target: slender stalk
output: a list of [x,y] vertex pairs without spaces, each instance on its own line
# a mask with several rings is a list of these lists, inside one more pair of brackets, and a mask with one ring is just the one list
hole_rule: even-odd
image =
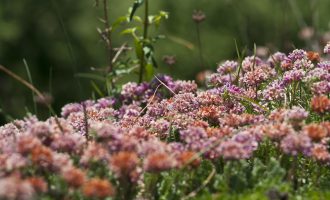
[[199,53],[200,63],[202,68],[206,67],[204,66],[203,57],[203,52],[201,40],[200,28],[199,23],[196,23],[196,30],[198,43]]
[[113,70],[112,60],[113,58],[113,48],[111,35],[111,31],[110,24],[108,16],[108,0],[103,0],[103,8],[104,16],[105,30],[107,41],[108,60],[108,73],[111,73]]
[[86,106],[85,102],[80,103],[82,104],[84,116],[84,124],[85,132],[85,136],[88,141],[89,138],[89,131],[88,127],[89,129],[88,122],[88,117],[87,113]]
[[[144,22],[143,33],[142,48],[143,48],[145,44],[145,40],[147,39],[148,35],[148,31],[149,21],[148,16],[149,18],[149,1],[147,0],[145,0],[145,5]],[[140,84],[143,80],[143,78],[145,67],[145,60],[144,53],[143,53],[140,59],[140,67],[139,78],[139,82]],[[143,49],[142,50],[143,52]]]
[[293,160],[292,171],[293,174],[292,177],[293,175],[292,179],[293,189],[296,191],[298,188],[298,181],[297,172],[298,164],[298,160],[297,156],[294,156]]
[[[43,94],[31,84],[19,76],[17,75],[13,72],[1,65],[0,66],[0,71],[2,71],[4,72],[11,77],[15,79],[24,85],[36,94],[41,100],[45,100],[45,98]],[[50,105],[47,101],[43,101],[47,104],[46,105],[51,112],[54,116],[55,118],[55,122],[56,122],[58,126],[62,133],[63,132],[64,132],[63,128],[60,123],[53,108],[52,109],[51,103]]]
[[[33,82],[32,77],[30,72],[29,67],[25,59],[23,59],[23,62],[25,66],[28,77],[28,79],[31,84],[32,86],[33,84]],[[31,90],[32,94],[32,98],[34,107],[34,111],[36,115],[37,117],[38,115],[37,106],[36,101],[34,96],[34,92],[32,91]]]
[[[113,51],[112,34],[112,30],[110,26],[108,10],[108,0],[103,0],[103,6],[104,18],[105,30],[104,39],[107,47],[107,52],[108,56],[107,57],[108,67],[106,71],[109,74],[114,75],[113,66],[113,58],[114,56]],[[108,94],[111,95],[112,91],[115,87],[114,79],[112,75],[111,77],[110,84],[111,88],[110,91],[108,86],[107,86]],[[107,74],[105,74],[105,75],[106,81],[107,79]],[[108,85],[108,81],[107,80],[105,85]]]

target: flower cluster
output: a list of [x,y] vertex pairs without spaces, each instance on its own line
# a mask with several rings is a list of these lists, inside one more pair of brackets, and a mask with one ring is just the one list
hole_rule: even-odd
[[[330,110],[330,66],[329,61],[316,58],[305,51],[297,49],[288,55],[278,52],[272,55],[266,61],[254,56],[246,57],[241,64],[236,61],[226,61],[219,65],[217,72],[209,76],[209,87],[204,90],[197,90],[197,85],[192,81],[173,80],[170,76],[158,76],[149,83],[126,83],[118,96],[67,104],[62,108],[61,117],[52,117],[42,122],[32,115],[21,120],[17,120],[0,127],[0,199],[32,199],[53,194],[55,189],[61,199],[70,199],[77,191],[81,192],[81,198],[95,198],[102,199],[112,196],[123,198],[137,190],[143,188],[144,175],[186,168],[192,170],[199,167],[202,161],[206,160],[228,162],[239,160],[254,159],[264,144],[269,142],[275,147],[278,154],[296,157],[300,156],[326,165],[330,165],[330,156],[328,145],[330,138],[329,114]],[[329,44],[323,52],[330,53]],[[60,182],[65,189],[57,188]],[[124,190],[131,187],[130,192]]]

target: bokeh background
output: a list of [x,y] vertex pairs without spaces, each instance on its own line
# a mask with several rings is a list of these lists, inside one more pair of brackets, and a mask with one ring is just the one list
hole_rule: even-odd
[[[262,56],[277,51],[290,52],[294,47],[318,51],[326,41],[330,39],[330,0],[177,0],[152,0],[150,14],[156,13],[160,10],[169,11],[170,17],[161,25],[158,32],[168,37],[156,43],[156,55],[159,65],[156,73],[167,73],[176,78],[185,79],[195,79],[198,73],[207,69],[214,70],[219,62],[223,60],[236,58],[235,39],[241,50],[246,48],[248,54],[252,54],[255,43],[258,47],[256,52]],[[63,104],[90,98],[92,89],[89,80],[76,78],[75,74],[83,72],[90,72],[91,67],[101,68],[106,66],[106,53],[104,45],[96,29],[103,26],[99,19],[103,16],[102,7],[96,7],[94,0],[69,1],[65,0],[0,0],[0,63],[24,78],[29,79],[23,60],[28,64],[34,85],[40,90],[48,94],[53,99],[52,104],[58,114]],[[0,71],[0,125],[13,118],[23,118],[27,112],[34,112],[31,91]],[[115,19],[128,13],[128,9],[132,4],[134,0],[109,0],[110,21],[114,23]],[[192,19],[193,10],[202,10],[206,16],[206,20],[200,23],[200,34],[205,65],[201,66],[199,59],[199,52],[196,29],[196,25]],[[114,37],[115,46],[120,46],[122,42],[128,40],[127,36],[115,32]],[[175,56],[176,62],[173,66],[169,66],[162,62],[164,55]],[[41,105],[37,105],[40,119],[48,116],[48,109]],[[137,76],[130,76],[128,80],[137,81]],[[80,81],[81,87],[77,86]]]

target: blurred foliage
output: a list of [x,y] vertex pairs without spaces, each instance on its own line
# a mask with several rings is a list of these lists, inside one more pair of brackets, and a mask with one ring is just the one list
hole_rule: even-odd
[[[326,39],[330,26],[330,14],[328,10],[330,6],[330,1],[326,0],[193,0],[173,1],[169,0],[156,0],[151,2],[150,14],[155,14],[161,9],[169,12],[169,19],[160,27],[160,31],[168,37],[155,45],[155,56],[160,66],[155,73],[168,73],[176,78],[187,79],[195,79],[196,74],[206,68],[199,65],[197,42],[196,25],[192,19],[192,12],[197,9],[204,11],[206,15],[206,20],[200,24],[203,59],[208,69],[215,69],[217,63],[225,59],[231,59],[236,58],[234,39],[238,40],[239,48],[253,49],[254,42],[257,46],[265,46],[272,52],[279,50],[286,52],[290,51],[294,47],[318,50],[319,46]],[[103,16],[101,7],[96,7],[93,0],[68,1],[62,0],[52,0],[48,1],[36,0],[19,1],[15,0],[0,0],[0,63],[13,71],[28,81],[28,76],[23,62],[24,58],[29,65],[34,85],[40,90],[50,94],[53,98],[53,104],[57,112],[63,104],[74,101],[78,101],[91,97],[92,86],[89,80],[75,77],[76,73],[90,72],[91,67],[97,68],[106,66],[107,61],[105,48],[96,29],[102,25],[99,19]],[[20,118],[24,116],[27,110],[32,112],[33,106],[31,91],[25,88],[21,84],[1,73],[0,78],[0,124],[11,118]],[[109,14],[111,23],[117,18],[128,13],[128,9],[132,4],[134,0],[109,0],[110,9]],[[129,40],[128,36],[115,33],[113,37],[115,47],[119,47],[124,41]],[[161,62],[164,55],[175,55],[177,63],[170,67]],[[43,118],[48,115],[47,107],[38,106]],[[137,75],[129,77],[122,81],[137,81]]]

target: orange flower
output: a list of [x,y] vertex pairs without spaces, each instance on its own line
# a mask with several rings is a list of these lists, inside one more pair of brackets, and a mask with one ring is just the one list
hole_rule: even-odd
[[330,155],[325,146],[319,144],[315,146],[312,150],[312,155],[316,160],[324,162],[329,161],[330,157]]
[[139,161],[139,159],[135,152],[120,152],[112,156],[110,160],[111,168],[117,176],[118,177],[127,176],[136,168]]
[[82,190],[84,195],[87,197],[100,198],[105,198],[110,196],[114,196],[115,192],[115,191],[111,183],[106,180],[99,179],[97,178],[93,178],[85,183]]
[[330,99],[329,99],[325,96],[315,96],[317,97],[313,97],[311,101],[311,106],[312,110],[318,113],[323,113],[327,111],[329,111],[330,107]]
[[71,186],[75,188],[77,188],[83,185],[85,181],[85,173],[81,170],[77,168],[73,167],[67,167],[62,171],[62,175],[65,181]]
[[315,141],[319,141],[325,137],[327,136],[327,130],[322,126],[318,124],[308,124],[310,125],[306,125],[303,129],[311,139]]
[[42,165],[44,167],[50,165],[52,163],[52,159],[53,155],[51,150],[48,148],[44,146],[39,146],[32,150],[31,158],[33,163],[36,164]]
[[[196,153],[195,152],[187,151],[182,153],[177,157],[179,158],[177,158],[179,162],[182,167],[188,164],[193,167],[198,167],[200,165],[200,161],[201,162],[199,157],[195,157],[196,155]],[[192,160],[193,158],[196,158],[194,160]]]
[[27,136],[21,136],[18,140],[17,144],[18,150],[18,152],[24,155],[29,153],[38,146],[42,145],[41,144],[40,140],[38,138],[31,136],[25,135]]
[[151,172],[158,172],[170,169],[176,166],[176,161],[167,154],[165,153],[160,153],[156,152],[156,153],[149,154],[145,160],[144,165],[145,170]]
[[319,62],[320,61],[320,57],[319,53],[311,51],[308,51],[307,54],[308,59],[313,62]]
[[32,186],[36,192],[44,193],[47,192],[48,188],[48,186],[46,182],[45,182],[43,178],[37,177],[31,177],[26,180],[32,185]]

